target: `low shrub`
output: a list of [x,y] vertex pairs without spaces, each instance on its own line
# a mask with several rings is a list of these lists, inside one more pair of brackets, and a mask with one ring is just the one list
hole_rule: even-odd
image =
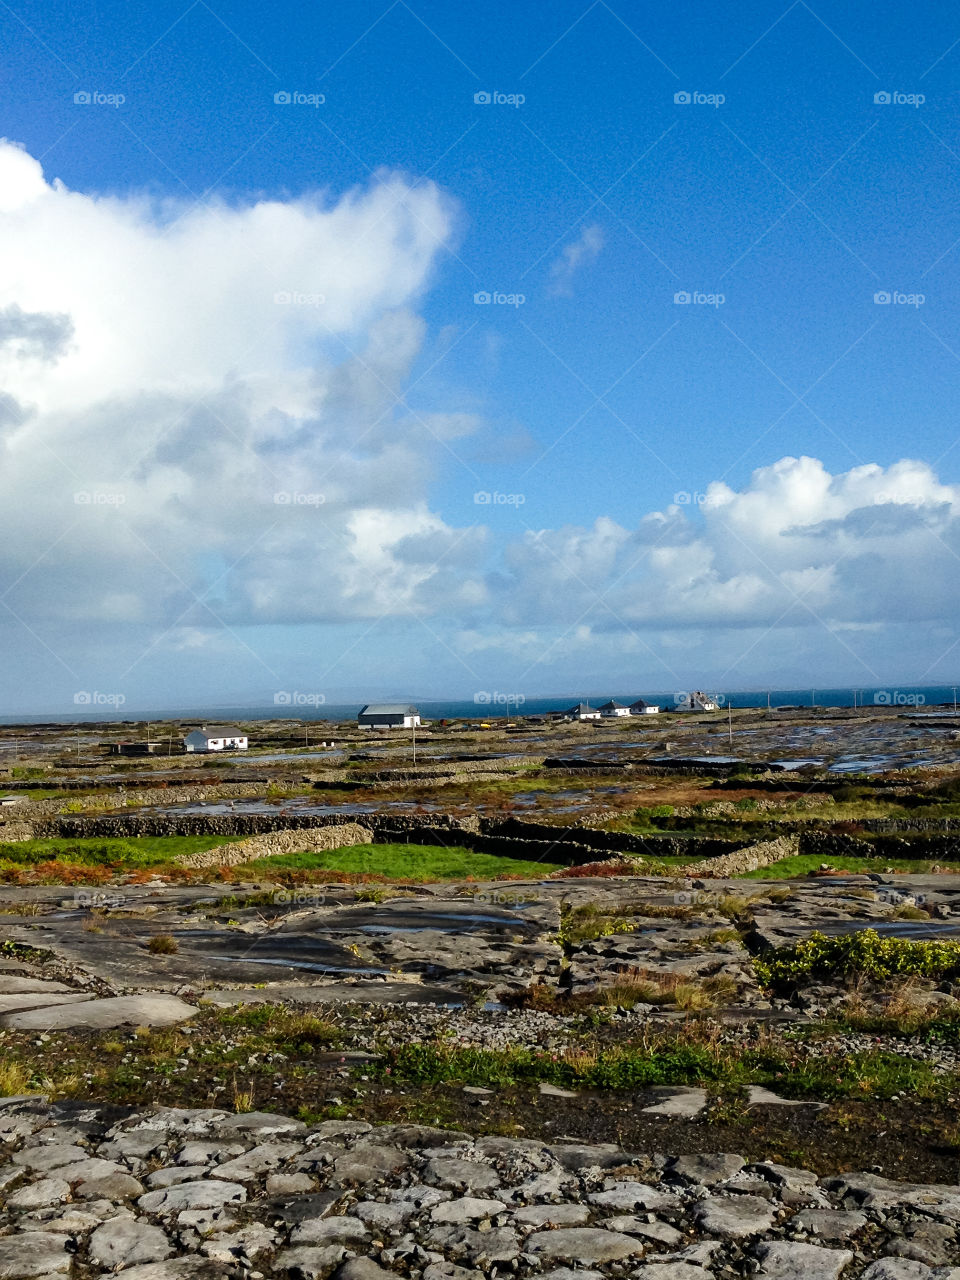
[[754,966],[759,980],[764,986],[790,985],[809,977],[827,978],[859,974],[880,981],[911,976],[939,979],[960,976],[960,940],[919,940],[880,936],[874,928],[831,938],[817,931],[792,946],[776,949],[754,958]]

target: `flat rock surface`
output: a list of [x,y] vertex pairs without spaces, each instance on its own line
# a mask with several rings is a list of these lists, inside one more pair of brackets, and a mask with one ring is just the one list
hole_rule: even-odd
[[[23,1010],[0,1018],[0,1024],[16,1029],[48,1031],[63,1028],[109,1029],[126,1025],[163,1027],[184,1022],[196,1014],[197,1008],[174,996],[159,994],[92,999],[83,996],[71,997],[54,997],[50,999],[82,1001],[82,1003],[59,1004]],[[27,999],[27,997],[5,997],[9,999]]]
[[[864,1171],[828,1177],[771,1162],[747,1165],[737,1153],[640,1157],[612,1148],[468,1134],[409,1124],[380,1126],[344,1119],[311,1125],[273,1113],[176,1108],[130,1109],[26,1099],[5,1101],[0,1186],[0,1275],[4,1280],[85,1279],[118,1273],[128,1280],[179,1280],[183,1277],[260,1275],[265,1280],[378,1280],[391,1276],[434,1280],[480,1280],[495,1273],[553,1280],[705,1280],[752,1273],[775,1280],[960,1280],[959,1186],[898,1183]],[[79,1199],[73,1178],[85,1171],[102,1174],[99,1196]],[[818,1205],[796,1208],[798,1191]],[[110,1190],[111,1178],[132,1182],[135,1196],[122,1184]]]

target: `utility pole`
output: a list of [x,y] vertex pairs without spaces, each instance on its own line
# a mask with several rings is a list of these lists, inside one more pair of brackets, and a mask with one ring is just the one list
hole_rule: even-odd
[[815,707],[816,703],[815,702],[815,689],[811,691],[811,707]]
[[411,726],[412,730],[413,756],[413,765],[416,766],[416,723],[414,719]]
[[957,712],[957,687],[952,687],[953,695],[953,707],[955,716]]
[[730,745],[732,746],[732,705],[728,702],[728,740]]

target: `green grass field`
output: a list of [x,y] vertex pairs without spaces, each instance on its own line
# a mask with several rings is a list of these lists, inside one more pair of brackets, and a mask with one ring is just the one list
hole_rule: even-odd
[[235,869],[238,876],[247,872],[260,878],[284,871],[328,871],[354,875],[377,875],[389,880],[435,881],[464,879],[487,880],[503,875],[515,875],[532,879],[539,879],[560,868],[561,864],[527,861],[474,852],[464,847],[441,847],[385,843],[381,844],[349,846],[329,851],[292,854],[257,860]]
[[897,872],[920,874],[928,873],[933,866],[955,866],[960,872],[960,862],[952,864],[943,859],[937,860],[917,860],[888,858],[881,855],[874,858],[863,858],[838,856],[798,855],[783,860],[770,866],[746,873],[741,879],[784,879],[808,875],[825,865],[835,870],[863,874],[871,872],[884,872],[888,867]]
[[58,862],[73,866],[114,868],[118,870],[130,870],[161,865],[183,855],[203,851],[241,837],[191,836],[85,839],[56,838],[27,840],[18,842],[0,842],[0,871],[25,868],[48,862]]

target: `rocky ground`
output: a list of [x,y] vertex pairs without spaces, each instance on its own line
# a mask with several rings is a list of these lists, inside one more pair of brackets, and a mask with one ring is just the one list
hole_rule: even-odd
[[960,1186],[895,1183],[867,1170],[828,1177],[766,1161],[749,1165],[737,1154],[670,1155],[571,1142],[482,1137],[431,1127],[330,1120],[313,1126],[276,1114],[159,1108],[129,1110],[8,1098],[0,1108],[0,1275],[9,1278],[124,1275],[131,1280],[176,1280],[190,1276],[357,1280],[402,1276],[426,1280],[472,1280],[501,1275],[569,1280],[632,1277],[642,1280],[697,1280],[751,1274],[781,1279],[957,1280]]
[[[346,984],[353,1000],[406,1000],[417,986],[441,1005],[497,997],[542,983],[561,993],[590,993],[642,979],[667,994],[681,982],[709,993],[709,1006],[735,1018],[820,1013],[840,992],[808,992],[803,999],[772,999],[758,988],[751,957],[766,948],[784,946],[815,931],[833,934],[875,928],[885,936],[926,939],[960,937],[960,875],[886,876],[881,874],[792,881],[674,881],[645,877],[376,888],[334,885],[287,890],[274,885],[120,885],[99,890],[0,886],[7,939],[49,953],[73,993],[51,990],[49,1006],[87,1002],[94,993],[115,998],[161,992],[244,1002],[279,985],[284,997],[310,1002],[342,998]],[[7,979],[0,978],[0,1024],[22,1010],[44,1008],[43,987],[26,993],[12,986],[18,961],[7,957]],[[172,940],[171,952],[150,950],[157,935]],[[948,1005],[954,997],[945,990],[932,998]]]
[[[193,860],[214,867],[212,884],[131,875],[100,886],[0,885],[0,1095],[0,1186],[0,1280],[219,1277],[280,1280],[466,1280],[505,1275],[563,1280],[730,1280],[752,1274],[790,1280],[960,1280],[960,985],[952,975],[879,982],[835,975],[763,985],[761,957],[810,937],[876,931],[881,939],[960,940],[960,874],[811,876],[791,881],[735,878],[797,849],[795,836],[739,848],[691,875],[398,885],[217,882],[222,863],[283,849],[277,832]],[[680,818],[736,820],[744,798],[725,790],[714,815],[695,808],[711,778],[659,776],[658,756],[818,757],[842,770],[879,752],[903,764],[955,761],[952,721],[800,712],[735,718],[733,744],[722,725],[679,718],[625,732],[545,725],[524,739],[491,733],[486,758],[520,750],[531,769],[548,754],[578,790],[525,797],[569,823],[602,799],[581,776],[603,761],[639,771],[635,802],[687,806]],[[338,780],[399,787],[395,812],[426,799],[402,748],[379,739],[364,759],[342,760]],[[126,776],[125,808],[194,800],[188,787],[151,788],[152,761]],[[248,786],[206,786],[196,801],[273,801],[285,789],[251,777]],[[63,795],[9,804],[6,839],[25,818],[64,815]],[[341,839],[333,828],[292,834],[284,849],[362,842],[370,833],[356,826]],[[422,749],[487,773],[471,756],[482,734],[442,743],[439,734]],[[81,840],[113,795],[93,791],[71,803]],[[280,761],[277,772],[306,786],[300,763]],[[800,801],[813,775],[791,774]],[[193,765],[156,761],[173,777]],[[760,792],[745,814],[766,812]],[[494,787],[484,804],[506,803]]]

